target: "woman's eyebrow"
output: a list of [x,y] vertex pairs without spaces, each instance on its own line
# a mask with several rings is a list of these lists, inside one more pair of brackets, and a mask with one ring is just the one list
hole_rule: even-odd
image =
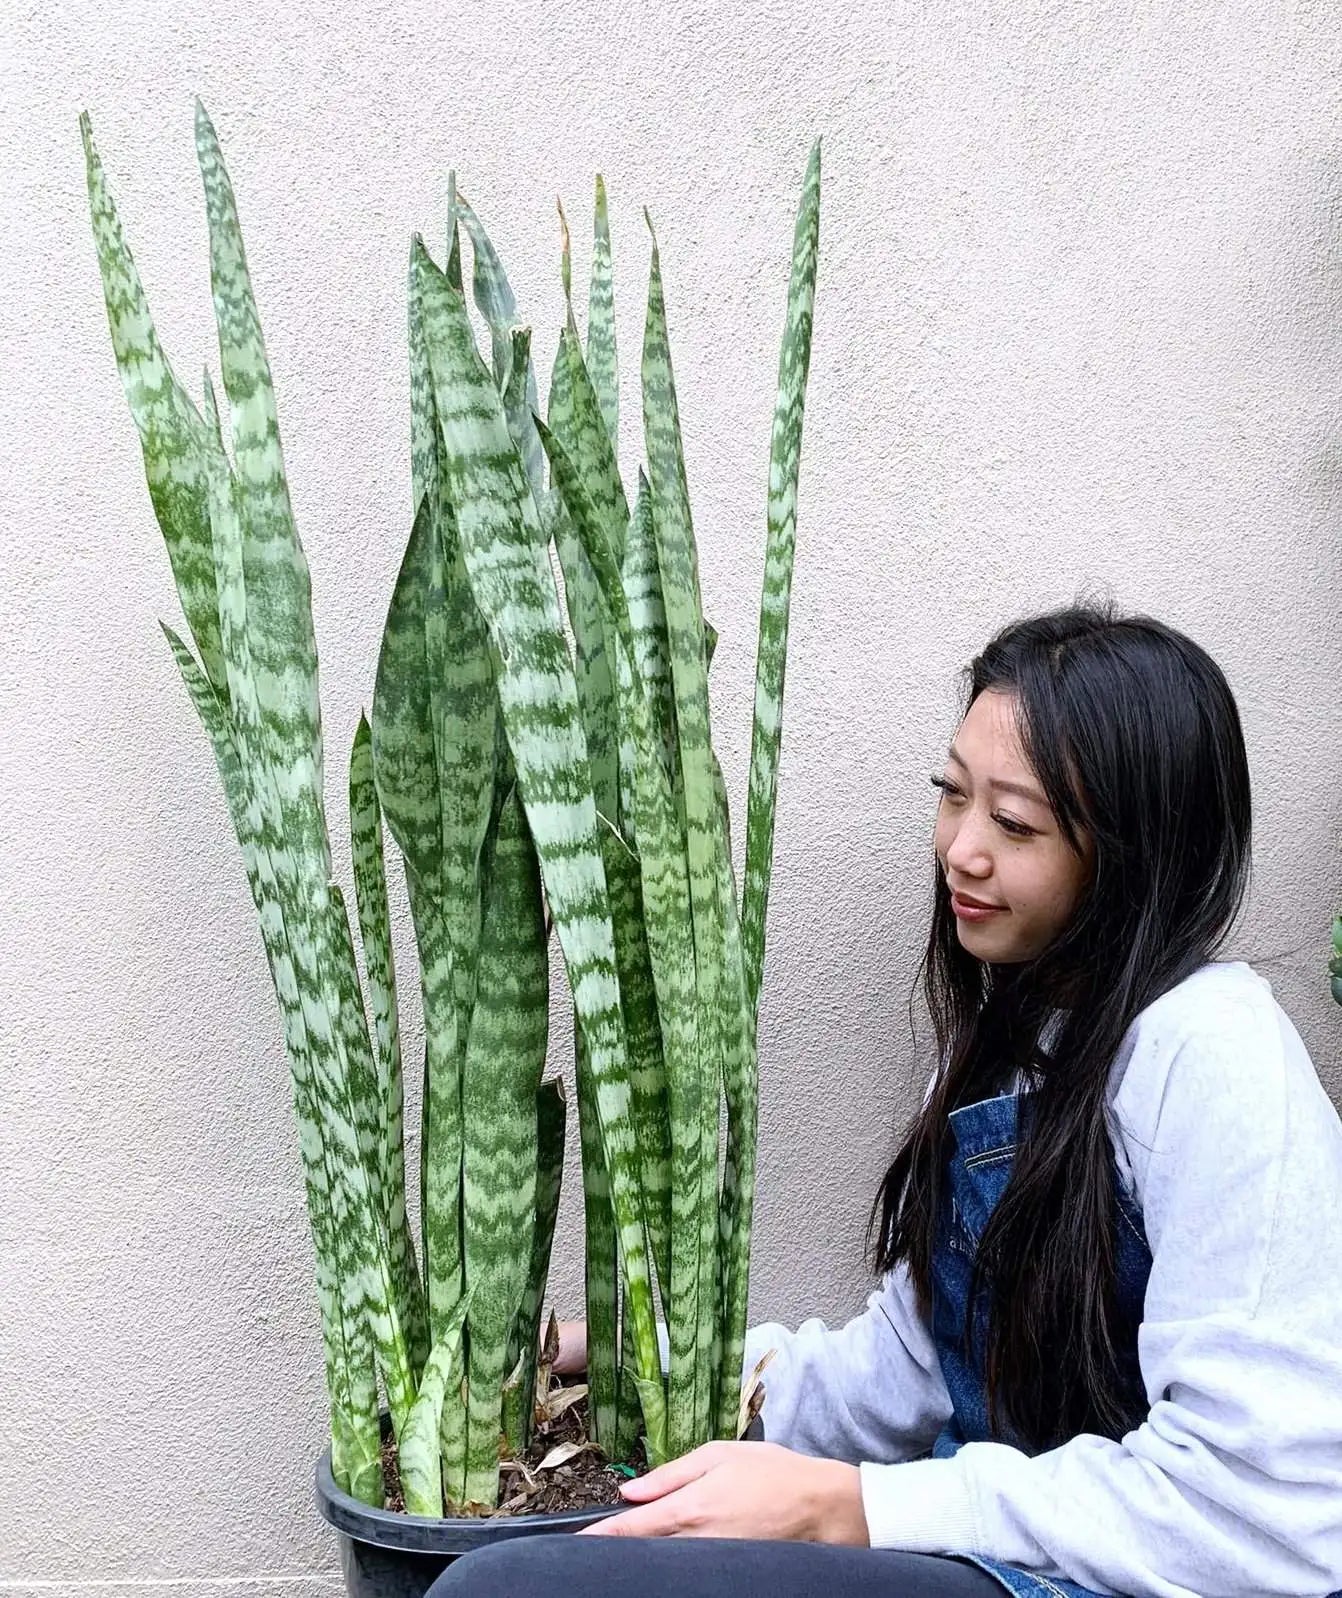
[[[989,779],[989,785],[1003,792],[1008,792],[1046,807],[1048,803],[1046,798],[1038,789],[1004,780]],[[949,758],[963,769],[969,770],[966,764],[952,743],[948,751]]]

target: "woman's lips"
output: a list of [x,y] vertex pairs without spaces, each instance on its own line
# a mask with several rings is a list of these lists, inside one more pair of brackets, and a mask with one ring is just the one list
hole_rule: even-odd
[[971,904],[952,892],[951,900],[953,912],[959,918],[971,921],[982,921],[994,914],[1002,912],[1005,907],[997,906],[983,906]]

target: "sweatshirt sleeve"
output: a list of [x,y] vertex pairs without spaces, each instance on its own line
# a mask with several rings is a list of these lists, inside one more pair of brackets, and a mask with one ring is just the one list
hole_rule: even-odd
[[1270,1001],[1224,1003],[1214,1021],[1133,1055],[1117,1105],[1134,1133],[1128,1141],[1153,1260],[1137,1347],[1150,1407],[1146,1421],[1117,1441],[1086,1433],[1036,1457],[993,1442],[968,1443],[950,1460],[860,1464],[863,1499],[872,1545],[943,1554],[972,1554],[1134,1598],[1299,1598],[1342,1590],[1342,1183],[1342,1127],[1288,1018]]
[[747,1331],[742,1379],[748,1379],[760,1357],[770,1348],[776,1352],[761,1376],[766,1395],[762,1415],[766,1439],[801,1452],[856,1463],[866,1458],[911,1459],[928,1450],[952,1408],[928,1328],[917,1309],[912,1285],[903,1266],[886,1275],[880,1288],[870,1293],[865,1310],[839,1328],[831,1329],[820,1318],[807,1319],[794,1332],[775,1322],[757,1324]]

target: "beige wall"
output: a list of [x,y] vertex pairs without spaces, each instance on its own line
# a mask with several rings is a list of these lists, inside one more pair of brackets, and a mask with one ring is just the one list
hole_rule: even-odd
[[[658,225],[708,609],[723,635],[714,677],[717,738],[742,812],[768,442],[793,214],[809,140],[825,134],[820,284],[807,424],[763,1055],[755,1316],[846,1315],[867,1290],[858,1250],[868,1201],[915,1078],[904,1010],[929,902],[932,769],[952,728],[954,674],[1000,622],[1087,589],[1148,610],[1190,631],[1226,668],[1244,714],[1255,782],[1257,876],[1239,952],[1270,977],[1337,1096],[1342,1020],[1321,975],[1338,878],[1342,461],[1342,41],[1326,0],[859,6],[535,3],[452,7],[77,4],[5,7],[3,452],[3,1011],[0,1365],[9,1409],[0,1493],[0,1592],[301,1598],[336,1590],[336,1545],[312,1511],[310,1473],[326,1424],[308,1241],[280,1033],[249,900],[210,758],[155,623],[179,613],[109,343],[87,213],[77,116],[86,107],[171,359],[193,390],[216,357],[191,109],[198,91],[215,119],[234,181],[274,371],[293,500],[314,576],[334,836],[344,865],[342,772],[407,528],[409,486],[404,277],[413,229],[439,254],[448,164],[496,236],[548,371],[561,319],[554,194],[563,193],[585,284],[592,173],[603,171],[612,197],[627,470],[639,456],[636,375],[648,252],[642,204]],[[572,1182],[557,1281],[562,1308],[577,1308],[581,1273]]]

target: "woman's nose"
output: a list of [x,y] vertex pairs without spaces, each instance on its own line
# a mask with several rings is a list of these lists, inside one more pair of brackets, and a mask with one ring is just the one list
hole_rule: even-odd
[[984,875],[990,873],[992,868],[991,854],[986,847],[982,831],[970,819],[966,819],[957,829],[946,851],[946,863],[949,870],[957,874],[972,875]]

